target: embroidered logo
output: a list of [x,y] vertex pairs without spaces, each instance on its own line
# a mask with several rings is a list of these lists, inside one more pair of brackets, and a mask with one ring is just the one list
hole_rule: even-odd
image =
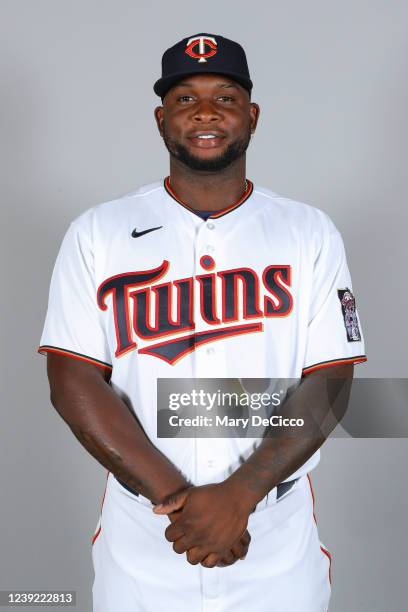
[[142,236],[146,234],[157,230],[162,228],[164,226],[157,226],[159,227],[155,227],[147,229],[141,231],[137,231],[137,230],[135,227],[134,229],[131,234],[131,235],[133,238],[137,238]]
[[[114,318],[117,344],[114,356],[119,357],[137,348],[138,353],[153,356],[172,364],[202,345],[233,336],[264,331],[264,319],[286,317],[292,311],[291,265],[269,265],[259,273],[253,269],[244,267],[217,271],[215,260],[207,253],[199,261],[204,273],[179,279],[166,278],[170,273],[170,261],[164,260],[158,267],[147,270],[133,270],[107,278],[98,288],[97,301],[99,308],[103,311],[110,309]],[[199,310],[194,308],[195,304],[199,304]],[[207,325],[203,330],[202,322]]]
[[[185,51],[186,54],[193,58],[198,59],[198,63],[207,62],[207,58],[214,56],[217,52],[217,43],[214,37],[205,36],[199,36],[189,39]],[[198,44],[198,52],[194,51]],[[210,47],[208,51],[206,51],[206,47]]]
[[357,316],[355,298],[349,288],[348,288],[338,290],[338,295],[341,305],[342,312],[348,340],[349,342],[360,341],[361,339]]

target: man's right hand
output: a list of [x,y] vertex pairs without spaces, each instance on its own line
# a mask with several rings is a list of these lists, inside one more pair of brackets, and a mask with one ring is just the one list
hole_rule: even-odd
[[[251,537],[247,529],[238,540],[233,545],[230,550],[226,551],[221,555],[218,553],[211,553],[202,560],[200,564],[205,567],[209,568],[218,567],[225,567],[234,564],[236,561],[244,559],[247,553],[251,539]],[[171,512],[167,516],[173,524],[182,513],[182,509]],[[193,548],[189,550],[194,550],[194,546]]]

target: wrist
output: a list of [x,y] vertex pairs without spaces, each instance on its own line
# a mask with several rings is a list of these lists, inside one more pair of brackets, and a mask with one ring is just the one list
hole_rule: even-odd
[[262,499],[263,495],[260,496],[257,492],[250,489],[248,485],[240,476],[237,472],[233,472],[222,484],[227,491],[229,499],[246,513],[250,514],[253,510],[258,502]]
[[164,502],[170,495],[174,495],[194,486],[191,482],[184,478],[185,477],[180,476],[180,478],[175,478],[172,482],[168,482],[160,488],[154,496],[155,501],[151,501],[156,505]]

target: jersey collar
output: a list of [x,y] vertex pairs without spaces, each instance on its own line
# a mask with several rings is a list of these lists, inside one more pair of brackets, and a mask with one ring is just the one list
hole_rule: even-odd
[[[253,191],[254,187],[253,182],[247,179],[247,188],[240,198],[234,203],[218,211],[214,211],[208,218],[209,219],[219,218],[225,215],[234,210],[240,206],[249,198]],[[164,180],[164,187],[167,193],[176,201],[188,210],[201,218],[197,211],[191,207],[177,196],[170,184],[170,176],[167,176]]]

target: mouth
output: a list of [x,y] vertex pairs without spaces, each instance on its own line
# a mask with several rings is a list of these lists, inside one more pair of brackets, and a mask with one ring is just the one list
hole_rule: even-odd
[[197,132],[188,137],[193,146],[198,148],[205,149],[210,149],[218,147],[222,144],[225,139],[224,135],[218,132],[210,132]]

